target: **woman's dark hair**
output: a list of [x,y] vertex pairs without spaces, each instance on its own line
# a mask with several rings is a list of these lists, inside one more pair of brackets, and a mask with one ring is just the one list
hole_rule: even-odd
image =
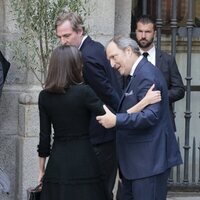
[[60,93],[64,93],[66,88],[67,89],[72,85],[74,85],[79,84],[83,82],[82,71],[83,64],[82,59],[81,53],[80,52],[76,47],[67,45],[61,45],[54,50],[51,56],[48,71],[47,77],[45,83],[45,90],[49,91],[50,92]]

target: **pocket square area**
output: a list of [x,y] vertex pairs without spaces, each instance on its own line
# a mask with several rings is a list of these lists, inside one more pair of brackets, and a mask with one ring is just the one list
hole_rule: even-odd
[[133,95],[133,90],[132,90],[129,92],[125,93],[125,96],[128,96]]

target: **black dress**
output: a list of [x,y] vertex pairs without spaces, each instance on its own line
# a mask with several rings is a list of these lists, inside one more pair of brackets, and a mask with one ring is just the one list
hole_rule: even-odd
[[[104,189],[103,182],[96,156],[89,140],[88,132],[91,112],[101,115],[104,114],[102,103],[97,97],[90,87],[81,83],[80,85],[75,85],[68,89],[65,94],[57,94],[48,92],[44,90],[40,92],[39,99],[40,123],[40,141],[38,147],[38,153],[40,157],[49,157],[44,176],[41,200],[107,200]],[[52,147],[51,146],[51,125],[53,125],[54,135]]]

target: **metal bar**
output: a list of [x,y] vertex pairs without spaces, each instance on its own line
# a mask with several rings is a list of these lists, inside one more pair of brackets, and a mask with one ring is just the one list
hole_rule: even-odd
[[169,183],[172,184],[174,183],[173,176],[174,173],[173,172],[174,168],[172,168],[170,172],[170,176],[168,180]]
[[191,91],[200,91],[200,85],[192,85],[191,87]]
[[162,0],[157,0],[157,17],[156,21],[157,29],[157,48],[160,49],[161,49],[161,29],[163,24],[162,21]]
[[195,181],[196,175],[196,144],[195,137],[193,138],[193,142],[192,157],[192,182],[193,184],[197,181]]
[[[181,37],[187,37],[187,28],[185,27],[179,27],[178,30],[178,35]],[[193,39],[195,36],[196,38],[200,36],[200,28],[198,27],[193,27],[192,35]]]
[[[200,184],[200,142],[199,144],[199,148],[198,146],[199,153],[198,151],[199,155],[199,167],[198,165],[199,169],[199,173],[198,184]],[[199,112],[199,116],[200,118],[200,114]]]
[[191,112],[190,108],[191,100],[191,78],[192,80],[191,73],[191,61],[192,43],[192,36],[193,24],[192,11],[193,1],[188,1],[188,10],[187,29],[187,68],[186,87],[186,102],[185,121],[185,143],[183,149],[184,147],[184,178],[183,183],[188,184],[189,182],[189,173],[188,175],[189,169],[189,151],[190,147],[189,144],[190,126]]
[[[172,8],[171,24],[171,28],[172,32],[171,41],[172,46],[171,47],[171,51],[172,57],[173,55],[175,58],[176,53],[176,42],[177,26],[177,9],[176,11],[177,5],[177,0],[171,0],[172,4],[171,3],[172,7],[171,10]],[[175,109],[175,105],[173,102],[172,107],[173,107],[174,117],[176,117]]]
[[[180,165],[178,165],[177,168],[177,183],[180,183]],[[180,150],[180,143],[179,138],[178,136],[177,140],[179,148]]]
[[177,26],[177,9],[176,11],[177,5],[177,0],[171,0],[172,2],[172,12],[171,23],[172,35],[171,40],[172,46],[171,53],[175,58],[176,50],[176,42]]
[[147,14],[147,0],[143,0],[142,14],[145,15]]

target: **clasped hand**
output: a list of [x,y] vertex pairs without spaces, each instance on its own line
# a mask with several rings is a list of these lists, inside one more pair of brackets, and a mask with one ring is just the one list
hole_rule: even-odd
[[105,114],[101,116],[97,116],[96,119],[100,124],[106,128],[111,128],[115,126],[116,124],[116,115],[111,112],[107,107],[106,105],[103,105],[103,107],[106,113]]

